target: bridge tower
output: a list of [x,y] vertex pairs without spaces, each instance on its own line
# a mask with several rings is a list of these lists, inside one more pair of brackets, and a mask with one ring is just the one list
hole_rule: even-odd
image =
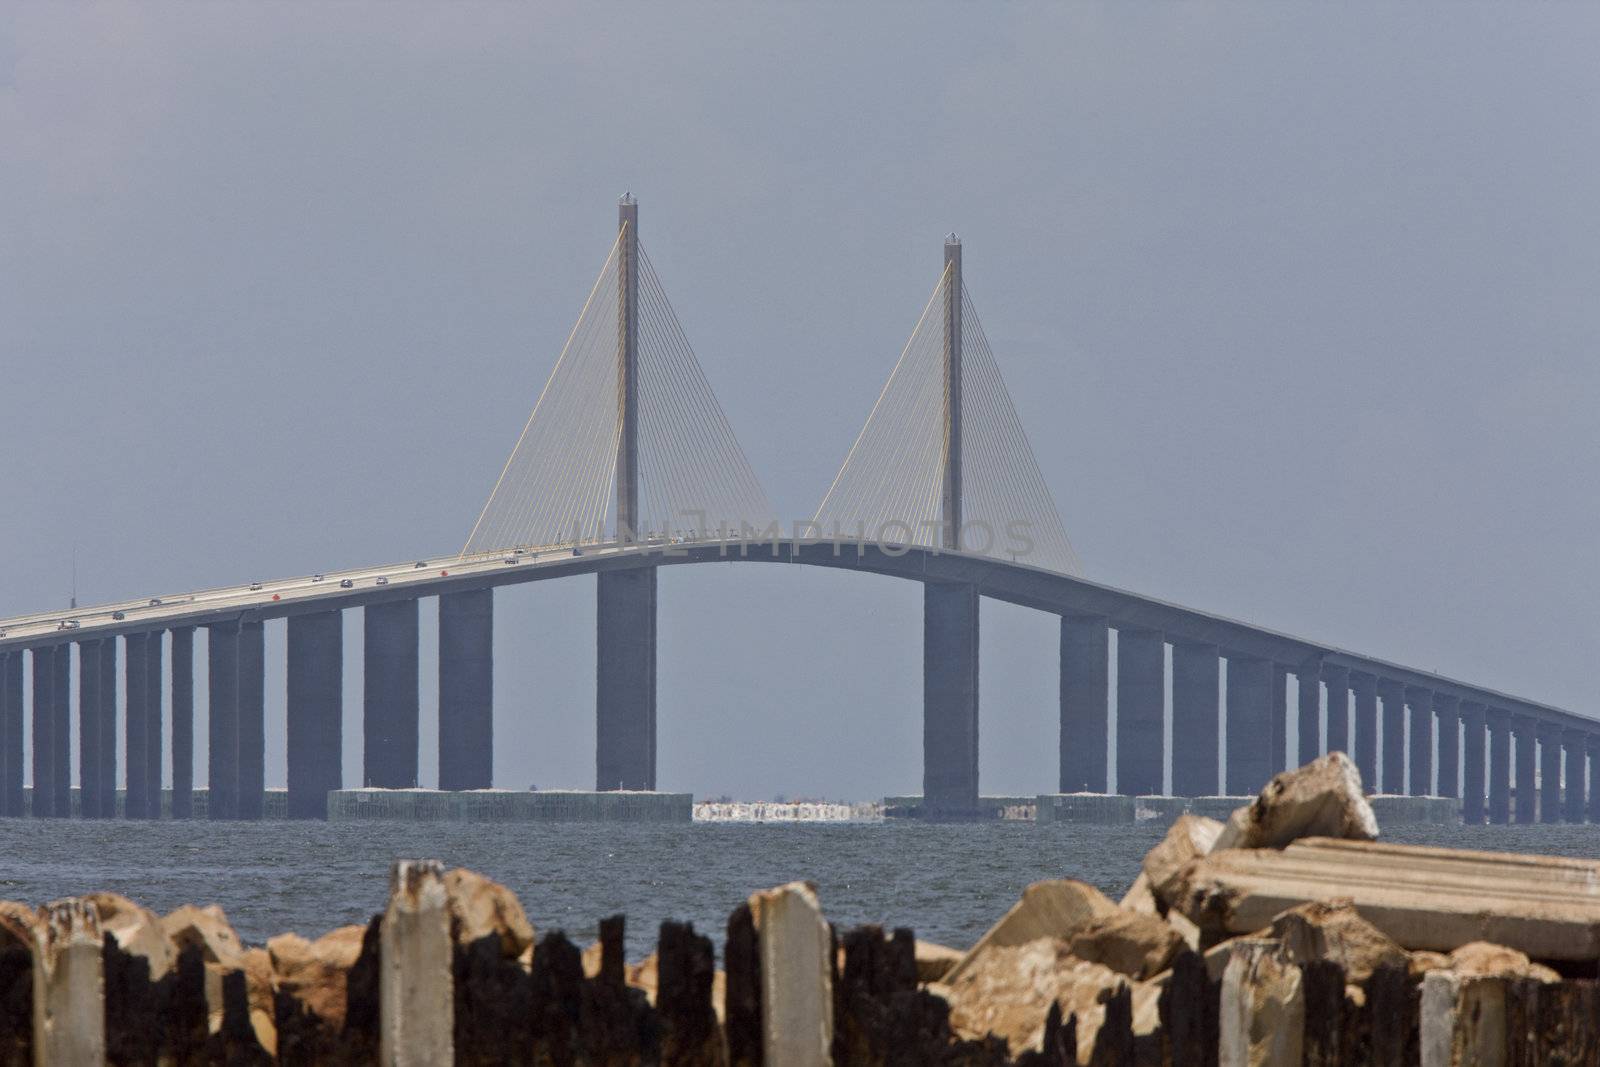
[[[979,598],[976,584],[968,582],[927,582],[924,588],[924,806],[933,817],[974,814],[978,805],[978,710]],[[943,315],[943,464],[940,519],[941,547],[952,552],[962,550],[962,395],[963,316],[962,245],[953,233],[944,244]]]
[[[597,576],[597,732],[596,789],[654,790],[656,778],[656,567],[600,571]],[[638,335],[639,279],[638,204],[630,194],[619,201],[617,313],[617,395],[619,431],[616,466],[616,526],[618,541],[629,541],[640,533],[638,443]]]

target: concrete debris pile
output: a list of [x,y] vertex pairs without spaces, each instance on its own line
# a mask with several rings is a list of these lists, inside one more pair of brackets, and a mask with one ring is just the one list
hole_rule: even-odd
[[1120,902],[1072,879],[1036,883],[966,952],[870,925],[839,933],[826,920],[814,886],[797,882],[754,894],[729,916],[721,970],[710,940],[686,924],[663,922],[656,951],[638,963],[624,960],[622,916],[601,921],[598,941],[584,950],[558,931],[537,934],[513,893],[480,875],[426,861],[395,864],[386,908],[369,921],[311,939],[285,932],[260,947],[243,945],[220,908],[184,906],[162,917],[119,895],[99,892],[38,907],[0,901],[0,1064],[501,1064],[738,1067],[838,1064],[1067,1067],[1275,1067],[1281,1065],[1600,1064],[1600,862],[1384,845],[1352,764],[1338,752],[1278,777],[1224,823],[1186,815],[1174,822]]

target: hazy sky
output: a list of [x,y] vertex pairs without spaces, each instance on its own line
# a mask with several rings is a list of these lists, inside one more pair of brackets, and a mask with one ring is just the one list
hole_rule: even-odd
[[[613,238],[618,193],[641,198],[641,235],[746,451],[780,512],[808,516],[831,480],[938,275],[945,232],[963,235],[968,286],[1090,578],[1594,714],[1600,629],[1600,431],[1600,9],[1584,5],[798,5],[350,5],[7,5],[0,22],[0,615],[66,604],[75,542],[81,603],[456,551],[493,483]],[[921,589],[863,575],[733,564],[661,572],[659,782],[703,794],[872,796],[920,789]],[[496,784],[593,784],[593,578],[497,593]],[[1055,788],[1057,633],[1053,617],[986,603],[982,623],[982,786],[987,793]],[[283,782],[282,623],[269,626],[269,784]],[[424,602],[424,784],[436,780],[432,601]],[[360,779],[359,674],[347,685],[346,781]],[[360,617],[349,614],[346,653],[359,663]]]

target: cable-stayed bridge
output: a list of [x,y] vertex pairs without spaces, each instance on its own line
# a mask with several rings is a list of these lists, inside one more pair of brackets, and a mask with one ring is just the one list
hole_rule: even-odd
[[[1600,818],[1600,724],[1587,716],[1085,580],[963,280],[960,241],[947,238],[942,271],[860,432],[810,520],[784,529],[737,440],[640,243],[637,203],[624,197],[616,237],[550,375],[460,552],[446,556],[0,620],[0,815],[66,816],[75,808],[86,817],[114,816],[120,751],[128,818],[160,816],[164,755],[171,754],[173,816],[192,814],[197,629],[204,629],[209,818],[261,818],[264,799],[264,625],[287,620],[288,808],[294,817],[324,816],[328,791],[342,788],[343,610],[363,611],[363,786],[413,788],[419,780],[418,622],[422,599],[435,599],[439,622],[439,786],[447,790],[490,788],[493,745],[493,600],[495,587],[591,573],[597,576],[597,789],[655,790],[657,569],[735,559],[859,570],[917,581],[924,587],[924,797],[929,813],[956,816],[978,809],[979,598],[988,596],[1060,617],[1059,791],[1146,794],[1210,795],[1254,791],[1279,769],[1335,748],[1352,752],[1368,783],[1390,792],[1460,797],[1467,821],[1532,821],[1536,808],[1544,820]],[[1290,715],[1297,721],[1297,750],[1288,752]]]

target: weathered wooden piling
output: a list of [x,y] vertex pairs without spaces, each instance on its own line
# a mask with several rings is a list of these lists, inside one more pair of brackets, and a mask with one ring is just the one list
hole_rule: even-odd
[[105,1011],[101,929],[94,906],[83,898],[69,898],[46,905],[33,929],[33,1058],[40,1067],[96,1067],[106,1062]]
[[1219,1067],[1299,1067],[1302,1061],[1305,1008],[1299,968],[1280,959],[1277,940],[1244,938],[1235,940],[1222,982],[1219,1016]]
[[454,1060],[453,940],[443,870],[436,861],[401,861],[392,866],[390,896],[381,927],[380,985],[380,1063],[387,1067],[448,1067]]

